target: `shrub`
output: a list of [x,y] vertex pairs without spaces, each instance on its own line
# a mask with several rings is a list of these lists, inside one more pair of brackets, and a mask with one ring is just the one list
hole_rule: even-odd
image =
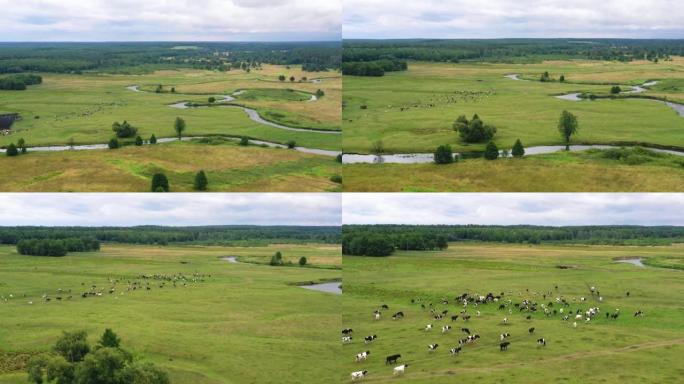
[[123,123],[116,122],[112,124],[112,129],[115,133],[118,138],[126,138],[135,136],[137,133],[137,128],[131,126],[128,122],[124,120]]
[[498,158],[499,156],[499,152],[498,148],[493,142],[489,142],[486,147],[484,154],[484,157],[488,160],[494,160]]
[[283,262],[282,255],[280,251],[277,251],[272,257],[270,261],[270,265],[273,266],[282,266],[283,264]]
[[301,258],[300,256],[299,262],[298,262],[300,266],[303,266],[307,264],[307,260],[306,257],[302,256]]
[[120,145],[118,139],[114,138],[113,138],[109,141],[108,146],[108,148],[111,149],[116,149],[120,147]]
[[458,131],[461,138],[464,142],[471,143],[476,143],[490,141],[494,136],[497,130],[494,126],[484,124],[482,120],[475,114],[470,122],[464,115],[459,116],[453,125],[454,130]]
[[214,103],[216,100],[216,98],[212,96],[213,97],[209,97],[208,100],[209,103]]
[[454,162],[454,158],[451,146],[449,145],[440,145],[434,153],[434,162],[438,164],[448,164]]
[[296,145],[296,142],[293,140],[291,140],[286,143],[287,147],[287,148],[292,149],[294,149]]
[[317,98],[320,98],[324,96],[325,95],[324,91],[323,91],[320,89],[318,89],[315,94]]
[[512,154],[514,157],[518,157],[518,158],[523,156],[525,152],[524,148],[520,140],[518,139],[517,139],[512,149]]
[[139,136],[137,136],[135,140],[135,145],[138,146],[142,146],[144,144],[143,139]]
[[152,134],[149,140],[150,145],[151,144],[155,144],[157,143],[157,139],[155,135],[153,134]]
[[103,347],[118,348],[120,344],[120,339],[111,329],[107,328],[101,337],[99,343],[99,345]]
[[194,190],[201,191],[206,191],[207,189],[208,181],[205,173],[202,169],[195,175],[194,184]]
[[14,143],[10,143],[7,148],[6,151],[6,155],[11,157],[13,156],[17,156],[19,153],[17,148]]
[[342,176],[335,174],[330,177],[330,181],[337,183],[342,183]]
[[610,92],[612,94],[618,94],[622,91],[620,86],[616,85],[614,86],[612,86]]
[[239,144],[239,145],[244,146],[248,146],[249,144],[249,139],[246,137],[241,137]]
[[151,191],[156,192],[169,192],[169,183],[167,177],[162,173],[157,173],[153,175],[153,176],[151,184]]

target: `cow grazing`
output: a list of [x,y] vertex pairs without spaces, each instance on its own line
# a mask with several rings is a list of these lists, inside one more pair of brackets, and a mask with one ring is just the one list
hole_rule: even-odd
[[374,320],[380,320],[381,316],[381,313],[378,311],[377,310],[374,314]]
[[428,345],[428,351],[431,352],[435,351],[438,348],[438,344],[434,343],[436,344],[432,344]]
[[388,305],[384,304],[380,307],[384,309],[389,309]]
[[500,351],[506,351],[508,347],[510,344],[510,342],[506,341],[501,343],[500,344]]
[[429,331],[432,330],[432,326],[433,328],[432,324],[427,324],[424,329],[425,331]]
[[441,331],[442,333],[446,333],[450,331],[452,328],[452,327],[448,325],[444,325],[446,326],[443,326]]
[[504,325],[505,324],[508,324],[508,318],[506,317],[504,317],[502,321]]
[[363,351],[365,352],[358,353],[356,356],[356,362],[365,361],[370,353],[370,351]]
[[540,346],[544,346],[545,348],[546,344],[546,340],[543,338],[541,338],[537,340],[537,344]]
[[450,354],[454,355],[458,355],[460,352],[462,348],[459,346],[460,347],[455,347],[450,349]]
[[366,370],[362,370],[364,371],[359,371],[353,372],[351,373],[351,377],[352,381],[356,381],[355,380],[364,378],[367,375],[368,371]]
[[467,328],[461,328],[461,331],[466,334],[470,335],[471,333],[469,329]]
[[460,315],[453,315],[452,317],[451,315],[451,320],[452,322],[457,320],[459,316]]
[[404,313],[401,311],[396,313],[392,316],[393,320],[395,320],[400,319],[404,317]]
[[345,328],[347,329],[343,329],[342,332],[343,335],[349,335],[353,333],[353,329],[349,328]]
[[373,341],[378,338],[377,337],[376,335],[370,335],[365,337],[364,338],[364,343],[374,342]]
[[527,315],[526,318],[526,320],[531,320],[532,318],[532,316],[531,315]]
[[399,366],[398,366],[393,369],[393,375],[399,375],[404,374],[406,369],[409,365],[408,364],[404,364]]
[[535,329],[535,327],[532,327],[528,329],[528,332],[530,335],[534,333]]
[[644,314],[642,310],[638,310],[638,311],[634,313],[634,317],[642,317]]
[[353,336],[343,336],[342,338],[342,342],[345,343],[351,342],[353,338],[351,337]]
[[401,354],[395,354],[386,357],[386,364],[396,364],[397,361],[400,357],[401,359]]
[[510,333],[502,333],[500,336],[500,340],[503,341],[509,337],[510,337]]

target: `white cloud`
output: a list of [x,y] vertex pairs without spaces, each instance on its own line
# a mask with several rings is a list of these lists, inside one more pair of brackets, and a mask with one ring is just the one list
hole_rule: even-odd
[[13,0],[0,0],[2,12],[2,23],[0,27],[0,40],[5,41],[183,41],[250,41],[265,40],[274,41],[297,40],[335,40],[340,38],[341,28],[342,0],[321,0],[314,2],[303,0],[125,0],[42,0],[17,1]]
[[684,38],[684,2],[673,0],[601,0],[486,0],[432,0],[410,1],[384,0],[344,0],[343,38],[477,38],[556,37]]
[[344,194],[342,204],[344,224],[460,224],[515,225],[521,224],[558,226],[569,225],[684,225],[684,194],[652,193],[637,194],[631,193],[482,193],[475,194],[465,193],[442,194],[438,193],[390,193],[388,194]]
[[199,194],[100,193],[96,194],[88,193],[67,194],[53,193],[0,193],[0,225],[6,226],[29,225],[56,226],[111,226],[156,225],[188,226],[193,225],[341,225],[341,198],[339,194],[291,193],[221,193]]

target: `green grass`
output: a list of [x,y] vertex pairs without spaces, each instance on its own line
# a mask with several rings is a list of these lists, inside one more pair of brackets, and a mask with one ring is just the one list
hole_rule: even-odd
[[262,89],[250,89],[240,90],[243,92],[238,95],[233,96],[239,100],[252,100],[252,101],[261,99],[272,100],[297,101],[301,102],[310,100],[312,94],[310,94],[292,89],[271,89],[266,88]]
[[[0,147],[24,138],[29,146],[46,145],[63,145],[72,139],[77,143],[106,143],[113,135],[111,128],[113,122],[126,120],[139,129],[138,133],[146,139],[153,133],[157,138],[174,136],[173,124],[176,117],[185,118],[187,125],[186,136],[212,135],[247,136],[268,141],[283,143],[294,139],[300,146],[335,150],[341,147],[341,136],[283,130],[259,124],[250,120],[244,111],[234,108],[173,109],[167,106],[180,101],[196,98],[198,94],[218,95],[228,91],[262,84],[260,79],[273,77],[280,67],[269,68],[262,73],[249,75],[241,71],[233,71],[225,73],[192,70],[160,71],[143,75],[65,75],[43,74],[43,84],[29,87],[26,91],[0,91],[0,110],[20,113],[24,119],[13,124],[13,135],[0,137]],[[300,124],[304,125],[314,118],[332,126],[331,107],[320,104],[315,107],[299,101],[279,100],[263,104],[248,105],[256,109],[282,110],[295,122],[298,115],[304,119]],[[168,92],[172,86],[177,88],[177,93],[166,92],[162,93],[132,92],[126,86],[139,85],[144,89],[156,88],[157,84],[162,84]],[[316,92],[313,84],[305,84],[306,91]],[[333,88],[335,82],[328,82]]]
[[[573,383],[678,382],[682,372],[680,357],[684,350],[684,319],[681,315],[684,278],[681,271],[661,268],[642,268],[614,262],[615,257],[644,257],[648,260],[666,257],[682,263],[684,250],[680,245],[656,247],[572,246],[541,246],[461,243],[439,252],[397,252],[394,256],[382,258],[344,257],[343,326],[354,328],[354,342],[343,346],[342,374],[339,379],[349,381],[349,372],[366,369],[370,372],[365,382],[449,383],[458,382],[497,383],[539,383],[558,382]],[[547,318],[541,313],[534,313],[530,321],[514,309],[512,315],[493,304],[467,307],[472,319],[466,325],[463,321],[435,320],[417,304],[411,304],[411,298],[434,303],[438,310],[448,309],[450,315],[459,313],[463,306],[453,303],[453,298],[464,292],[483,295],[504,292],[504,299],[519,303],[523,297],[543,304],[564,296],[574,309],[600,306],[602,313],[588,325],[581,321],[576,329],[558,315]],[[449,348],[458,345],[463,325],[482,337],[475,345],[466,345],[458,357],[449,356]],[[406,374],[402,379],[392,378],[392,368],[384,364],[385,356],[395,353],[403,354],[400,363],[409,363]],[[499,335],[504,332],[511,334],[509,351],[499,352]],[[372,312],[383,304],[390,305],[379,321],[373,321]],[[370,358],[364,363],[354,363],[355,353],[371,350]],[[588,288],[596,285],[603,298],[602,302],[591,296]],[[616,320],[606,320],[605,313],[620,309],[622,315]],[[379,340],[364,346],[363,336],[376,333]],[[447,335],[440,334],[442,324],[450,324],[454,329]],[[390,315],[403,310],[406,319],[393,321]],[[544,336],[548,344],[544,349],[536,346],[536,339]],[[431,355],[427,350],[427,344],[438,343],[439,349]],[[636,310],[644,310],[645,317],[635,319],[632,315]],[[422,330],[429,322],[436,328],[430,333]],[[527,334],[530,327],[536,328],[534,337]],[[503,317],[509,317],[509,325],[501,325]],[[440,303],[443,297],[451,300],[447,306]],[[578,300],[583,296],[590,298],[584,304]]]
[[[345,76],[343,121],[345,134],[343,140],[344,152],[369,153],[373,141],[382,140],[387,153],[431,152],[440,144],[451,144],[456,151],[482,151],[485,144],[464,144],[451,127],[459,115],[471,116],[476,113],[486,122],[499,128],[494,140],[500,148],[510,148],[518,138],[527,146],[563,144],[556,127],[562,110],[568,110],[578,116],[579,132],[572,140],[577,143],[597,143],[634,142],[684,148],[684,119],[666,105],[643,99],[600,100],[575,102],[557,99],[553,95],[574,92],[606,92],[610,86],[592,84],[601,83],[639,84],[652,79],[664,80],[684,78],[684,61],[679,58],[672,62],[657,64],[642,62],[629,63],[572,61],[549,62],[534,64],[450,64],[411,62],[407,71],[390,73],[378,78]],[[514,72],[534,79],[547,70],[555,77],[564,74],[568,83],[543,83],[536,81],[514,81],[503,76]],[[669,97],[675,100],[684,99],[682,93],[670,92]],[[654,90],[645,95],[664,96]]]
[[[92,342],[108,326],[122,337],[122,343],[138,357],[155,363],[168,371],[173,383],[315,383],[334,380],[337,369],[340,296],[302,289],[290,284],[303,281],[340,278],[340,271],[315,268],[281,268],[249,264],[232,264],[218,258],[236,254],[263,259],[280,249],[286,258],[305,254],[314,265],[340,265],[339,247],[326,245],[275,245],[257,248],[178,246],[159,247],[104,244],[101,252],[69,255],[63,258],[18,256],[13,247],[0,246],[0,296],[5,297],[12,293],[16,298],[0,301],[0,369],[0,383],[27,383],[25,373],[11,369],[21,364],[11,359],[21,353],[37,353],[48,351],[63,330],[88,330]],[[115,294],[83,299],[78,294],[92,284],[109,289],[109,278],[134,279],[141,274],[195,273],[212,274],[205,282],[177,288],[152,286],[150,291],[126,291],[121,282]],[[45,302],[41,297],[45,292],[55,298],[58,288],[75,292],[71,300]]]
[[551,154],[530,156],[521,159],[503,158],[492,161],[481,159],[466,159],[450,165],[424,164],[344,164],[344,191],[370,192],[379,191],[447,191],[470,192],[488,191],[533,192],[566,192],[570,191],[587,192],[627,192],[682,191],[684,184],[684,159],[680,156],[660,154],[638,148],[633,149],[595,150],[576,152],[559,152]]
[[286,149],[264,148],[252,145],[244,147],[234,142],[216,139],[188,142],[176,142],[138,147],[130,146],[114,150],[69,151],[57,152],[33,152],[15,157],[0,156],[0,190],[27,192],[148,192],[152,177],[156,172],[162,172],[168,177],[172,192],[192,192],[195,174],[200,170],[204,170],[209,181],[208,192],[231,191],[271,191],[310,192],[337,191],[341,189],[340,185],[329,180],[331,176],[340,172],[340,165],[332,157],[313,155]]

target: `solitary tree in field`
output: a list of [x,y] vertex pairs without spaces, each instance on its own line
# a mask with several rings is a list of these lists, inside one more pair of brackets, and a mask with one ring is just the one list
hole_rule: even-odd
[[162,173],[155,173],[152,179],[151,186],[151,191],[154,192],[168,192],[169,190],[169,183],[167,177]]
[[523,156],[525,152],[524,148],[520,140],[518,139],[517,139],[512,149],[511,154],[515,157],[519,158]]
[[293,76],[291,76],[290,79],[291,82],[294,82],[295,81],[295,77]]
[[299,261],[299,265],[302,266],[306,265],[307,264],[307,260],[306,257],[302,256],[303,257],[300,257]]
[[565,82],[565,78],[564,75],[561,75],[559,79],[560,82]]
[[622,91],[620,86],[616,85],[614,86],[612,86],[610,92],[612,94],[618,94]]
[[286,80],[286,76],[284,75],[279,75],[278,79],[280,80],[278,81],[282,81],[281,82]]
[[452,149],[450,145],[440,145],[434,153],[434,162],[437,164],[446,164],[453,163],[454,159]]
[[178,117],[177,117],[174,124],[174,128],[178,136],[178,139],[181,140],[182,136],[182,132],[185,131],[186,127],[186,123],[185,122],[182,118]]
[[116,333],[111,330],[112,329],[107,328],[101,337],[99,343],[99,345],[103,347],[118,348],[120,344],[120,339]]
[[160,84],[159,84],[156,89],[155,92],[157,93],[161,93],[163,90],[163,86]]
[[498,158],[499,156],[499,152],[498,147],[493,143],[495,142],[489,142],[486,147],[484,154],[485,159],[490,160],[494,160]]
[[208,102],[210,103],[214,103],[216,100],[216,98],[212,96],[208,98]]
[[10,143],[7,148],[6,151],[6,155],[12,157],[12,156],[16,156],[18,155],[18,151],[17,148],[14,143]]
[[249,140],[248,138],[243,136],[240,140],[239,145],[244,146],[248,146],[249,144]]
[[205,191],[207,190],[208,180],[204,171],[200,170],[195,176],[194,183],[194,189],[198,191]]
[[144,143],[142,137],[138,135],[135,140],[135,145],[138,146],[142,146]]
[[20,138],[17,143],[17,146],[21,153],[26,153],[27,151],[25,140],[22,138]]
[[152,134],[149,140],[150,145],[151,144],[155,144],[157,143],[157,139],[155,135],[153,134]]
[[114,138],[113,138],[109,141],[108,146],[108,148],[111,149],[116,149],[120,147],[120,145],[118,139]]
[[280,251],[277,251],[272,257],[270,263],[270,265],[275,266],[279,266],[283,265],[282,255]]
[[290,149],[294,149],[296,146],[296,142],[293,140],[289,140],[286,144],[289,150]]
[[570,144],[570,140],[571,136],[577,132],[578,128],[578,124],[576,116],[569,112],[565,110],[561,114],[558,125],[558,129],[564,139],[566,143],[566,150],[569,150]]

